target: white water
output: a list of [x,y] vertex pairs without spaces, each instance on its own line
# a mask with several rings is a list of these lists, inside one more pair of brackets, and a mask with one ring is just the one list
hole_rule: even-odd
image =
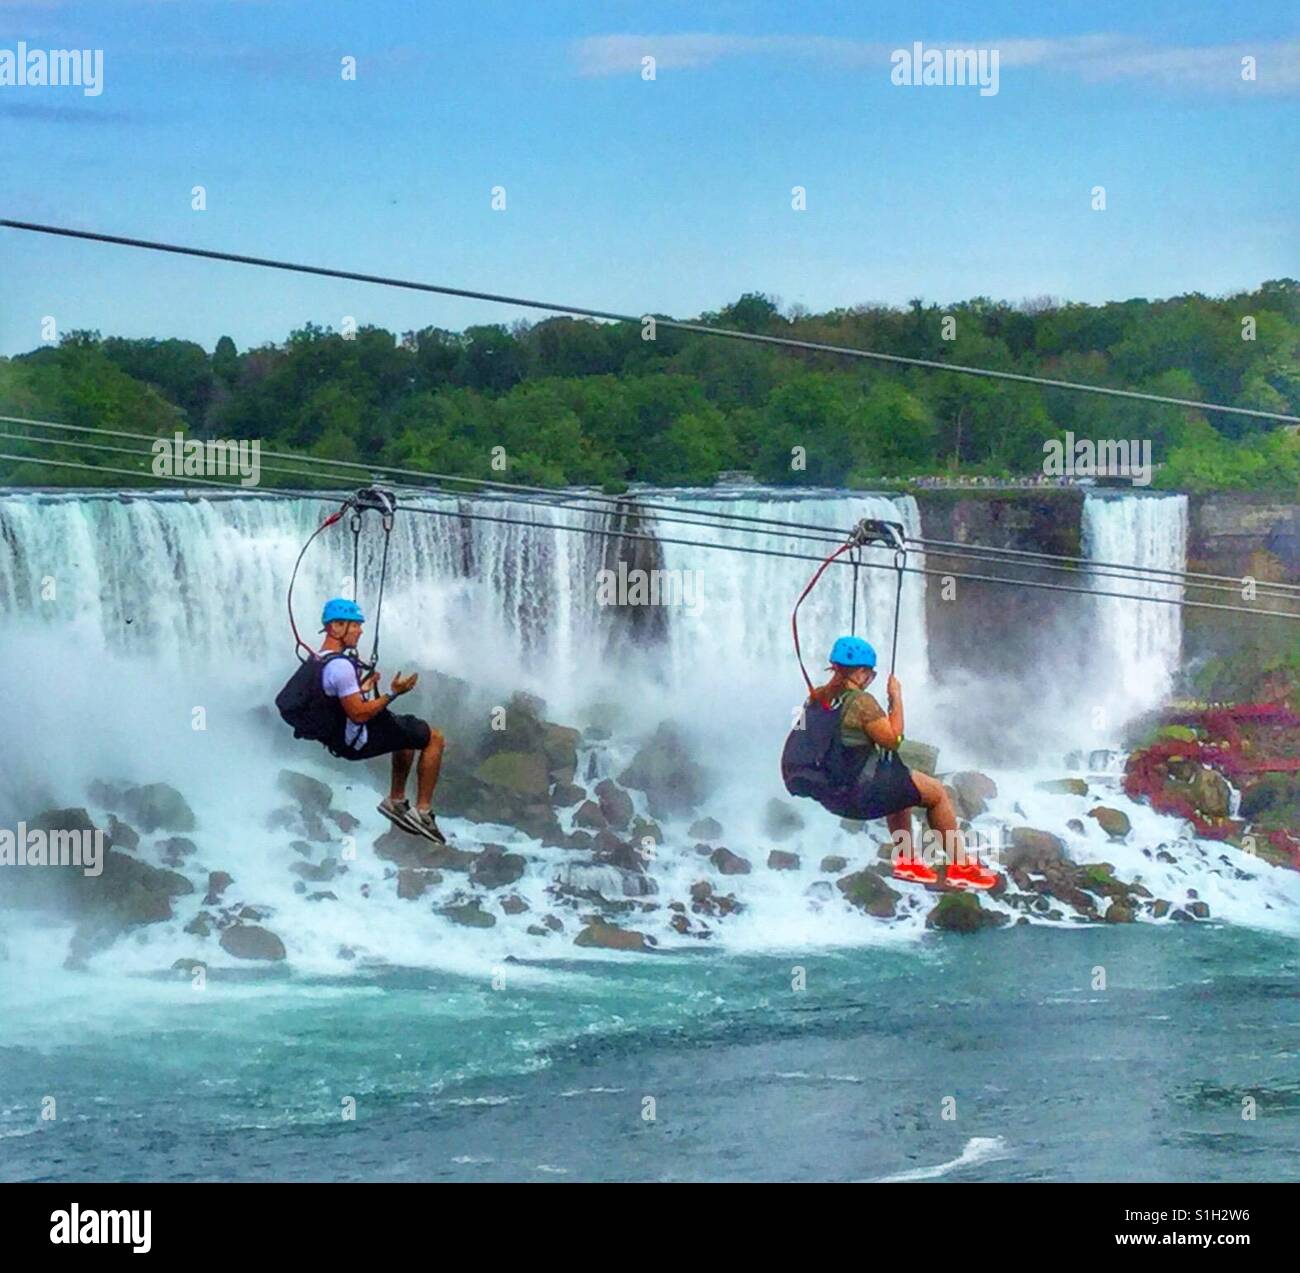
[[[510,953],[529,960],[572,953],[573,915],[566,936],[542,941],[524,931],[552,906],[545,887],[573,852],[543,849],[508,828],[449,823],[461,845],[507,841],[535,862],[516,890],[532,909],[489,930],[459,929],[433,913],[466,879],[455,874],[420,902],[402,902],[367,846],[378,825],[373,776],[362,766],[346,769],[306,743],[286,755],[287,730],[271,739],[250,710],[268,702],[293,665],[282,595],[299,546],[329,506],[308,501],[8,497],[0,501],[0,602],[7,618],[10,723],[21,722],[0,775],[0,826],[53,805],[84,804],[89,780],[170,781],[184,792],[197,813],[199,853],[186,870],[201,885],[208,870],[228,870],[236,880],[225,900],[268,906],[295,969],[340,970],[340,946],[389,962],[483,973]],[[734,891],[746,910],[715,927],[712,944],[745,951],[916,941],[932,899],[904,885],[903,919],[890,925],[867,920],[840,900],[817,866],[825,853],[846,856],[851,870],[875,860],[876,835],[849,833],[810,803],[799,802],[804,829],[778,843],[765,832],[765,804],[784,795],[776,768],[779,748],[804,690],[790,652],[789,610],[815,564],[665,544],[665,568],[698,571],[698,605],[669,610],[666,642],[634,644],[596,603],[595,578],[604,561],[597,537],[399,513],[383,622],[383,666],[445,671],[504,695],[521,687],[543,695],[553,720],[584,725],[595,704],[613,704],[615,739],[584,753],[578,776],[616,774],[662,718],[677,721],[710,771],[713,787],[703,810],[723,823],[725,845],[753,861],[752,875],[713,880],[719,891]],[[1034,790],[1035,780],[1062,776],[1066,750],[1111,747],[1125,716],[1158,700],[1176,669],[1181,631],[1176,607],[1099,600],[1096,639],[1100,666],[1122,669],[1117,690],[1091,731],[1063,738],[1060,714],[1039,712],[1043,680],[1067,681],[1048,642],[1013,691],[1023,735],[1042,740],[1035,763],[1009,772],[991,754],[949,748],[944,716],[929,696],[923,577],[909,575],[903,591],[898,672],[907,692],[909,734],[945,745],[942,768],[982,767],[1001,787],[984,825],[1030,824],[1062,835],[1079,861],[1107,861],[1177,903],[1194,886],[1217,918],[1292,931],[1300,914],[1300,879],[1214,845],[1181,844],[1177,869],[1142,853],[1179,840],[1180,826],[1124,799],[1113,772],[1096,777],[1090,797],[1050,796]],[[330,887],[338,900],[312,903],[292,891],[290,833],[266,831],[277,770],[287,763],[332,783],[338,804],[362,819],[358,860]],[[1102,497],[1086,501],[1085,539],[1094,558],[1181,566],[1187,513],[1182,499]],[[919,529],[913,500],[836,494],[800,499],[679,492],[661,496],[689,508],[788,518],[844,529],[863,516],[889,517]],[[99,958],[118,970],[155,970],[184,954],[223,962],[217,947],[180,931],[199,907],[203,888],[178,902],[176,922],[148,927]],[[849,618],[851,570],[832,568],[800,613],[806,663],[815,678]],[[349,590],[350,536],[335,526],[305,563],[296,594],[300,629],[313,635],[320,598]],[[691,882],[711,875],[683,821],[665,823],[666,841],[653,864],[659,903],[686,899]],[[888,662],[896,576],[886,569],[862,571],[858,626]],[[1134,820],[1129,845],[1110,845],[1090,818],[1079,835],[1064,825],[1103,799]],[[805,541],[664,524],[664,537],[810,550]],[[48,928],[13,949],[47,967],[60,963],[68,932]],[[475,512],[578,523],[578,513],[475,503]],[[630,919],[668,947],[697,944],[668,932],[664,910]],[[771,846],[801,854],[799,871],[771,872],[764,865]],[[377,570],[373,532],[359,590],[366,602]],[[979,713],[987,689],[971,684],[955,710]],[[1239,882],[1220,854],[1255,878]],[[520,968],[511,976],[545,978],[546,971]]]

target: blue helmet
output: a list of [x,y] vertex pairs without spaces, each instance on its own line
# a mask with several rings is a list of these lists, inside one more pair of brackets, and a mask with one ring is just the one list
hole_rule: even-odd
[[855,636],[842,636],[836,640],[830,652],[829,663],[843,667],[858,667],[875,668],[877,661],[876,651],[870,643]]
[[328,601],[322,610],[322,628],[335,621],[365,623],[365,616],[356,601],[343,598],[335,598]]

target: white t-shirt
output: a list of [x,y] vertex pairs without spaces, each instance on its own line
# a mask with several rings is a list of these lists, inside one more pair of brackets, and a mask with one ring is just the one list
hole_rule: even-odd
[[[361,692],[356,670],[352,660],[346,657],[335,657],[326,662],[322,675],[322,688],[327,697],[341,699]],[[348,720],[345,730],[345,742],[350,749],[359,750],[365,746],[368,736],[366,726]],[[333,651],[321,651],[322,656]]]

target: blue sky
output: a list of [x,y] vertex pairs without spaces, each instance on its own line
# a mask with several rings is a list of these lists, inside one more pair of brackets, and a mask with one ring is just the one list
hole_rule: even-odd
[[[866,302],[1052,296],[1088,300],[1234,290],[1300,271],[1296,126],[1300,111],[1300,8],[1294,4],[1094,3],[924,3],[683,3],[370,0],[0,0],[0,48],[103,48],[105,91],[0,86],[0,202],[4,215],[635,312],[700,313],[756,289],[815,310]],[[37,346],[41,319],[115,334],[263,343],[309,320],[337,327],[345,315],[397,329],[516,319],[517,311],[0,231],[0,354]],[[999,90],[891,84],[889,52],[916,42],[1000,50]],[[1241,82],[1241,55],[1258,58],[1258,80]],[[190,210],[193,185],[207,188],[207,211]],[[356,82],[339,75],[345,54],[358,58]],[[793,186],[807,188],[807,211],[791,210]],[[1090,208],[1093,186],[1106,186],[1107,211]],[[641,78],[641,55],[657,58],[656,80]],[[505,187],[507,211],[491,210],[492,187]]]

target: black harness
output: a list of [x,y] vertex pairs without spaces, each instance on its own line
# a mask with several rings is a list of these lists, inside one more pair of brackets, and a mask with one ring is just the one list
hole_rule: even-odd
[[781,770],[786,789],[795,796],[812,798],[823,804],[846,794],[860,782],[869,766],[874,767],[880,753],[874,745],[851,747],[844,743],[841,736],[842,714],[848,698],[845,694],[826,707],[814,696],[805,703],[795,727],[788,735],[782,753]]
[[323,687],[323,677],[326,666],[336,658],[349,659],[357,673],[359,686],[365,669],[354,651],[340,651],[322,655],[314,653],[301,663],[276,697],[275,704],[283,719],[293,728],[295,738],[322,742],[336,757],[345,754],[347,717],[339,700],[326,694]]

